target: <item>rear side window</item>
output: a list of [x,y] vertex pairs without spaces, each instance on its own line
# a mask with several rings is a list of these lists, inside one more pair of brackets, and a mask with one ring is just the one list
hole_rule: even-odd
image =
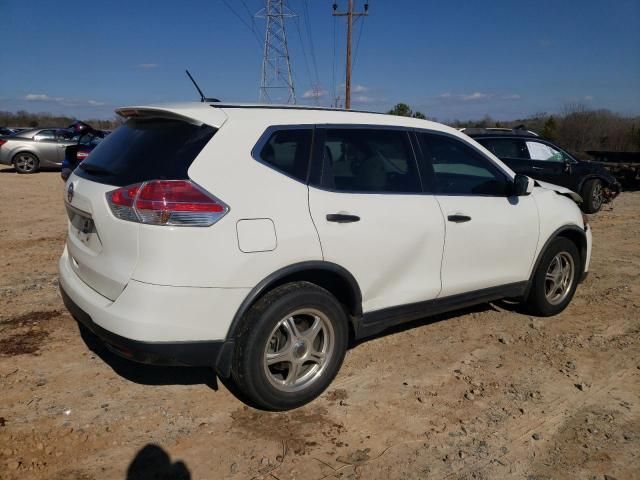
[[476,140],[484,146],[498,157],[500,158],[523,159],[529,159],[529,154],[524,142],[524,141],[516,139],[481,139]]
[[381,193],[418,193],[422,191],[410,143],[406,132],[398,130],[356,129],[326,129],[322,160],[322,185],[333,190],[358,193],[374,192]]
[[194,125],[183,121],[172,119],[150,118],[152,119],[131,119],[105,138],[79,167],[75,172],[79,176],[101,183],[122,186],[154,179],[188,179],[187,171],[194,160],[216,132],[215,128],[205,125]]
[[312,129],[284,129],[273,132],[261,149],[259,155],[261,161],[278,170],[303,182],[306,182],[310,155],[312,136]]

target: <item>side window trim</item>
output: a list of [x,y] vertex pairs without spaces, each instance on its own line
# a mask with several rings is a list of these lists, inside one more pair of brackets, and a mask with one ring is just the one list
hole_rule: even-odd
[[[269,126],[265,129],[252,149],[250,154],[253,159],[259,163],[299,183],[308,185],[311,173],[312,159],[314,148],[314,143],[316,135],[315,130],[315,125],[311,124],[292,124],[288,125],[282,124]],[[304,180],[294,176],[272,164],[265,161],[261,158],[261,152],[273,135],[275,133],[279,131],[286,131],[288,130],[310,130],[311,134],[310,149],[307,164],[306,175]]]
[[424,194],[434,195],[436,192],[435,176],[432,164],[428,160],[425,152],[422,147],[420,140],[418,137],[418,130],[412,129],[409,132],[412,145],[418,166],[418,170],[421,181],[422,190]]
[[[418,153],[412,140],[412,128],[394,125],[362,124],[340,124],[325,123],[321,124],[316,124],[313,137],[312,158],[311,167],[309,170],[309,185],[324,191],[347,194],[360,194],[365,195],[369,194],[384,195],[424,195],[425,191],[418,159]],[[344,130],[350,129],[355,130],[380,130],[399,131],[405,133],[405,139],[410,149],[410,161],[412,162],[417,175],[420,192],[413,192],[365,191],[354,191],[340,190],[323,185],[323,167],[324,145],[326,137],[326,131],[331,129]]]

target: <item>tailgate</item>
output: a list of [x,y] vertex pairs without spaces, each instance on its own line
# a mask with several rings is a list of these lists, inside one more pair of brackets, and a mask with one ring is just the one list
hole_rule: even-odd
[[65,204],[69,218],[67,244],[71,267],[84,282],[98,293],[112,300],[116,299],[124,289],[130,278],[137,260],[138,242],[138,223],[120,221],[112,215],[104,195],[116,187],[81,178],[73,174],[66,186]]

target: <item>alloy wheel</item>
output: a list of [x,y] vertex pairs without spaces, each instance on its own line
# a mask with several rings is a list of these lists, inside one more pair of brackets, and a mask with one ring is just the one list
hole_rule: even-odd
[[270,384],[280,391],[293,392],[304,389],[321,377],[334,352],[335,342],[335,335],[331,322],[325,314],[318,310],[311,308],[305,308],[293,312],[278,322],[266,343],[263,364],[265,373]]
[[562,251],[552,258],[545,276],[545,295],[548,302],[553,305],[557,305],[565,299],[571,290],[575,275],[575,267],[573,258],[568,252]]
[[31,172],[35,170],[36,164],[36,160],[32,155],[28,154],[19,154],[16,158],[14,164],[15,168],[23,172]]

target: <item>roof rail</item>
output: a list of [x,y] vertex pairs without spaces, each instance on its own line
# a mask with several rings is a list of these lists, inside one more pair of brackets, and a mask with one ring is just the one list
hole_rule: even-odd
[[468,127],[459,129],[461,132],[471,136],[476,135],[500,135],[504,136],[513,135],[525,136],[540,137],[536,132],[527,129],[525,125],[522,124],[512,128],[488,127]]

